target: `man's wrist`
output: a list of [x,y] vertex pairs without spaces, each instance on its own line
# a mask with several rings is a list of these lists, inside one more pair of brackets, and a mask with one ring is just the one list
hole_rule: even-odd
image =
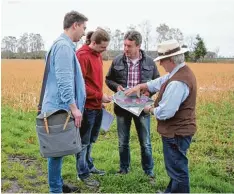
[[138,87],[139,90],[141,90],[141,85],[143,84],[139,84]]
[[154,107],[150,107],[149,109],[149,113],[152,115],[154,115]]

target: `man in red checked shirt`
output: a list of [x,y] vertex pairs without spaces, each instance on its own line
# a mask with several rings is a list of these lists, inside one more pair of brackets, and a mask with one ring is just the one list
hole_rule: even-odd
[[[141,48],[142,38],[141,34],[137,31],[133,30],[134,31],[128,31],[124,36],[124,53],[116,57],[113,61],[105,80],[107,85],[111,90],[115,92],[119,91],[123,91],[127,88],[131,88],[141,83],[145,83],[150,80],[153,80],[159,77],[159,73],[155,64],[152,58],[147,55]],[[131,121],[134,121],[138,136],[139,141],[141,148],[141,157],[142,167],[145,174],[150,178],[150,182],[154,177],[154,170],[153,172],[154,164],[152,155],[152,151],[150,135],[150,114],[143,113],[138,117],[127,111],[123,109],[115,103],[114,107],[114,111],[116,115],[117,122],[117,126],[119,145],[120,167],[118,174],[124,175],[129,173],[130,167],[130,148],[129,144],[130,136]],[[151,96],[155,93],[144,92],[144,95]]]

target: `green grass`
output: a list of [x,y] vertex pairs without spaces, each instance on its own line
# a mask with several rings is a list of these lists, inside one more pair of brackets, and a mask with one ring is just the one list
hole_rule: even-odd
[[[190,164],[191,192],[202,193],[208,192],[217,193],[227,193],[234,192],[234,95],[230,94],[228,100],[217,103],[198,103],[197,108],[197,118],[198,130],[191,145],[188,155],[190,159]],[[154,171],[157,177],[155,186],[150,184],[141,167],[140,154],[140,149],[134,126],[132,124],[130,145],[131,149],[131,170],[129,174],[125,176],[116,176],[115,174],[119,167],[118,141],[115,122],[108,133],[101,132],[98,142],[94,145],[93,154],[94,162],[97,168],[106,170],[107,174],[102,177],[94,176],[101,182],[101,186],[95,190],[87,187],[80,182],[76,180],[75,157],[71,156],[64,157],[62,173],[65,183],[68,182],[79,186],[83,192],[126,193],[153,193],[159,190],[164,190],[169,180],[164,167],[161,138],[156,131],[156,121],[152,117],[151,132],[153,155],[155,166]],[[40,156],[38,144],[35,129],[35,112],[28,112],[28,113],[13,109],[6,105],[2,105],[2,192],[48,192],[47,175],[47,161]]]

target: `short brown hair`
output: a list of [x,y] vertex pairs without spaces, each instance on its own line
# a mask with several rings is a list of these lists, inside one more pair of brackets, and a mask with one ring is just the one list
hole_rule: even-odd
[[129,31],[125,34],[124,39],[125,40],[135,41],[135,42],[137,46],[140,45],[141,45],[142,41],[142,37],[140,33],[140,32],[134,30],[130,30],[132,31]]
[[76,11],[72,11],[68,13],[67,13],[64,18],[63,24],[63,28],[66,29],[70,28],[75,22],[82,23],[86,22],[87,20],[88,22],[88,18],[82,14]]
[[108,42],[110,41],[110,37],[108,33],[103,29],[101,28],[97,28],[97,30],[95,31],[91,31],[87,33],[86,38],[86,44],[88,45],[92,42],[90,41],[95,41],[96,44],[101,44],[102,41]]

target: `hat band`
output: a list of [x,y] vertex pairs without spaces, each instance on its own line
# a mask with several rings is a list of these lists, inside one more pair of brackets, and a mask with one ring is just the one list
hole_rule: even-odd
[[163,56],[172,54],[178,51],[180,51],[180,47],[178,47],[176,48],[163,53],[158,52],[158,56]]

